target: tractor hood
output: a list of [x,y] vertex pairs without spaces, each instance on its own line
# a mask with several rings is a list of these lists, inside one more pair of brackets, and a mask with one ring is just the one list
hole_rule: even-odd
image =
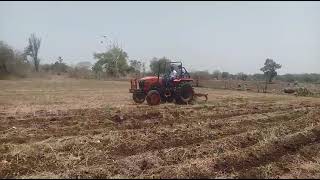
[[[159,78],[156,76],[147,76],[142,78],[139,80],[144,81],[157,80]],[[162,79],[160,76],[159,79]]]

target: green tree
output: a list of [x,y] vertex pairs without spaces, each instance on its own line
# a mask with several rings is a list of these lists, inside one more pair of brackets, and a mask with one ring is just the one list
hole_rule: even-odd
[[264,78],[264,74],[260,74],[256,73],[252,75],[252,79],[256,80],[257,81],[263,80]]
[[41,39],[36,37],[35,34],[32,34],[29,39],[28,42],[29,43],[25,50],[25,54],[31,56],[31,57],[33,61],[33,63],[35,67],[36,72],[39,72],[40,58],[39,60],[38,55],[41,43]]
[[137,73],[141,73],[142,66],[142,62],[137,60],[130,60],[130,66],[133,70],[133,71]]
[[264,67],[263,67],[259,70],[263,71],[267,82],[270,83],[271,83],[273,78],[277,76],[277,72],[276,70],[281,68],[281,65],[276,63],[273,59],[268,59],[270,58],[266,59],[265,64],[264,62]]
[[245,81],[247,80],[248,76],[248,75],[242,72],[241,72],[237,74],[238,79]]
[[67,72],[69,67],[64,63],[62,57],[59,56],[57,61],[52,65],[52,70],[58,74],[59,76],[61,73],[65,73]]
[[13,49],[6,44],[4,42],[0,41],[0,73],[3,74],[8,74],[9,72],[8,67],[8,63],[10,63],[10,62],[14,57],[14,53]]
[[114,47],[107,51],[108,52],[100,53],[94,53],[94,58],[98,60],[94,65],[92,69],[93,69],[94,72],[100,72],[104,69],[107,74],[113,77],[117,77],[120,75],[125,76],[128,71],[129,67],[127,63],[127,59],[128,57],[127,53],[122,50],[122,49],[118,47]]
[[215,79],[219,80],[221,76],[221,72],[219,70],[215,70],[214,72],[213,70],[212,77],[213,78],[217,78]]
[[93,75],[91,70],[92,64],[88,61],[84,61],[77,63],[75,66],[69,67],[68,73],[69,77],[76,78],[83,78],[88,79],[92,78],[92,74]]
[[228,79],[230,74],[227,72],[222,72],[221,77],[224,79]]
[[284,81],[288,82],[293,83],[297,77],[293,76],[295,75],[289,74],[285,74],[281,76],[277,76],[276,79],[283,81]]
[[103,72],[103,66],[104,62],[102,61],[98,61],[93,65],[92,70],[93,71],[96,73],[101,72]]
[[274,60],[268,58],[268,60],[267,58],[264,64],[264,68],[263,66],[260,70],[264,72],[265,80],[265,86],[264,91],[266,94],[267,90],[267,84],[272,82],[272,79],[277,76],[277,72],[276,70],[281,68],[281,65],[276,63]]
[[21,77],[25,77],[29,71],[31,67],[24,53],[18,52],[20,51],[15,50],[5,43],[1,41],[0,42],[0,78],[12,75],[15,76]]
[[150,62],[150,68],[152,73],[156,75],[157,73],[158,75],[159,67],[160,64],[160,74],[162,74],[166,72],[169,72],[170,70],[170,60],[165,57],[163,57],[159,59],[155,58],[153,58]]

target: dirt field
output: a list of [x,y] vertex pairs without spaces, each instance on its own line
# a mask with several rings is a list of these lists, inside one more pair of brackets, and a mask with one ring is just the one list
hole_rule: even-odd
[[128,91],[129,82],[54,79],[44,80],[0,81],[0,178],[201,178],[320,178],[320,98],[300,97],[239,91],[217,90],[201,88],[196,90],[210,94],[208,103],[199,102],[191,105],[162,104],[151,108],[145,104],[139,105],[134,104]]
[[[263,92],[263,88],[265,87],[265,82],[263,81],[253,81],[247,80],[249,81],[235,80],[200,80],[199,85],[200,86],[217,89],[241,90],[242,90],[246,89],[247,91],[254,92]],[[268,85],[267,91],[270,93],[277,94],[285,94],[283,90],[285,89],[283,88],[293,88],[295,83],[291,83],[279,81],[274,80],[273,83],[269,84]],[[298,82],[297,87],[304,87],[311,91],[312,92],[318,94],[320,93],[320,84],[304,83],[299,83]]]

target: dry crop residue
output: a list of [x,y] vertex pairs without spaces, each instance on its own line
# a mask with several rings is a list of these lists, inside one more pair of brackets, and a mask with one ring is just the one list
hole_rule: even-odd
[[40,178],[44,177],[65,178],[191,178],[220,178],[224,177],[241,178],[249,178],[320,177],[320,116],[320,107],[314,104],[308,103],[285,104],[277,103],[239,103],[241,104],[177,106],[167,104],[155,107],[143,105],[120,109],[111,107],[107,108],[81,109],[54,112],[38,111],[34,113],[22,113],[13,115],[4,113],[0,113],[0,178]]

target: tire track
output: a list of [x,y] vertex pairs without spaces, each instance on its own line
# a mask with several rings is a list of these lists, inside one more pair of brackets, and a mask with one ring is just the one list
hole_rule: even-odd
[[[261,129],[258,129],[233,136],[220,139],[216,140],[207,140],[201,143],[197,143],[196,147],[193,144],[186,146],[164,149],[151,152],[147,152],[123,158],[124,163],[123,163],[125,167],[128,163],[126,162],[132,161],[141,163],[141,159],[144,157],[152,156],[153,160],[158,158],[158,161],[162,162],[161,166],[165,166],[169,165],[178,164],[190,159],[205,158],[205,157],[209,158],[212,156],[219,156],[221,153],[235,150],[252,146],[259,142],[263,140],[263,137],[261,133]],[[143,167],[143,170],[155,167],[150,166],[148,167]],[[298,117],[292,120],[293,121],[304,118]],[[294,126],[290,130],[291,132],[299,129],[294,129]],[[137,169],[133,172],[140,172]],[[219,146],[216,144],[221,144],[224,146]],[[147,160],[142,162],[147,163]],[[132,165],[136,167],[136,164]],[[290,122],[286,122],[289,124]],[[135,175],[131,175],[132,177]]]
[[144,177],[155,178],[159,177],[163,178],[176,177],[203,178],[215,177],[217,178],[221,175],[228,174],[228,177],[237,177],[237,173],[245,171],[248,169],[261,166],[277,160],[288,153],[292,153],[296,152],[303,147],[319,141],[320,139],[320,125],[307,129],[303,132],[300,132],[288,135],[284,137],[261,145],[244,148],[239,151],[222,155],[217,158],[213,158],[193,159],[184,163],[175,165],[159,167],[160,168],[151,169],[141,174],[139,177]]
[[[231,123],[225,120],[226,119],[221,120],[222,124],[220,124],[218,128],[214,127],[218,124],[212,125],[210,122],[188,124],[181,127],[175,126],[171,128],[160,127],[137,130],[131,130],[111,131],[108,139],[113,138],[112,142],[109,142],[103,146],[107,146],[110,153],[119,156],[125,156],[132,155],[148,151],[163,149],[173,147],[177,147],[200,143],[206,140],[214,140],[241,133],[257,129],[259,128],[255,122],[256,120],[264,122],[271,121],[265,126],[276,126],[286,122],[283,120],[289,120],[297,116],[299,117],[304,116],[307,111],[298,112],[280,112],[280,114],[270,114],[271,117],[260,116],[259,114],[253,115],[243,120]],[[265,127],[263,125],[260,129]]]
[[[28,144],[34,145],[44,137],[46,133],[57,136],[43,143],[48,144],[51,148],[40,149],[36,154],[23,155],[19,158],[26,158],[19,163],[27,163],[32,160],[29,169],[22,164],[16,164],[14,172],[10,168],[6,170],[6,177],[13,177],[30,174],[30,167],[34,167],[38,171],[48,171],[62,174],[67,169],[71,169],[66,177],[116,177],[120,175],[127,177],[166,177],[221,177],[224,173],[229,177],[240,177],[245,176],[244,171],[253,170],[265,166],[277,160],[266,158],[275,152],[275,158],[279,159],[286,156],[287,151],[294,155],[299,149],[317,142],[311,132],[315,131],[319,136],[320,128],[319,109],[311,106],[306,107],[295,105],[293,109],[288,106],[262,107],[249,111],[237,107],[228,113],[215,114],[216,111],[201,115],[201,111],[206,112],[209,108],[196,111],[183,110],[157,109],[143,115],[131,113],[131,110],[123,112],[127,119],[123,123],[106,122],[103,116],[114,115],[101,110],[79,111],[83,116],[79,119],[75,116],[69,119],[61,119],[54,121],[47,127],[49,131],[43,131],[36,128],[46,125],[47,121],[41,119],[37,125],[20,134],[21,135],[32,132],[37,133],[32,141],[24,142],[20,145],[11,138],[18,138],[17,134],[6,132],[1,132],[0,142],[5,145],[12,142],[17,147],[22,147]],[[150,120],[155,115],[160,117],[164,114],[172,114],[173,119],[178,119],[172,123],[170,118],[166,117],[159,118],[157,124],[141,121],[141,128],[126,128],[126,122],[142,119]],[[8,160],[11,164],[18,157],[10,155],[10,149],[4,151],[0,160]],[[307,129],[302,138],[295,134],[298,130],[314,125],[319,130]],[[275,139],[269,139],[266,134],[273,131],[277,133]],[[81,158],[77,161],[76,151],[82,156],[87,156],[91,159]],[[277,149],[278,144],[285,144],[286,140],[290,143]],[[42,164],[42,168],[37,168],[36,164]],[[20,172],[18,176],[9,173]],[[58,126],[60,122],[63,122],[62,126]],[[65,138],[64,143],[59,141]],[[51,124],[55,130],[50,129]],[[62,147],[56,148],[60,143]],[[90,119],[90,114],[95,114]],[[100,170],[103,166],[106,170]],[[43,153],[47,154],[44,158]],[[297,141],[297,145],[293,144]]]
[[[318,160],[314,160],[318,157],[320,161],[319,153],[320,147],[320,141],[315,141],[317,142],[312,143],[300,148],[298,151],[291,153],[285,155],[279,159],[263,165],[258,167],[254,167],[247,170],[239,173],[238,178],[257,178],[261,179],[266,178],[275,178],[290,177],[287,175],[301,176],[293,178],[305,178],[312,173],[304,168],[309,168],[308,165],[314,165],[315,167],[319,166]],[[313,173],[320,173],[320,169],[317,168]],[[302,171],[298,175],[297,171]],[[315,177],[314,175],[310,177]]]

